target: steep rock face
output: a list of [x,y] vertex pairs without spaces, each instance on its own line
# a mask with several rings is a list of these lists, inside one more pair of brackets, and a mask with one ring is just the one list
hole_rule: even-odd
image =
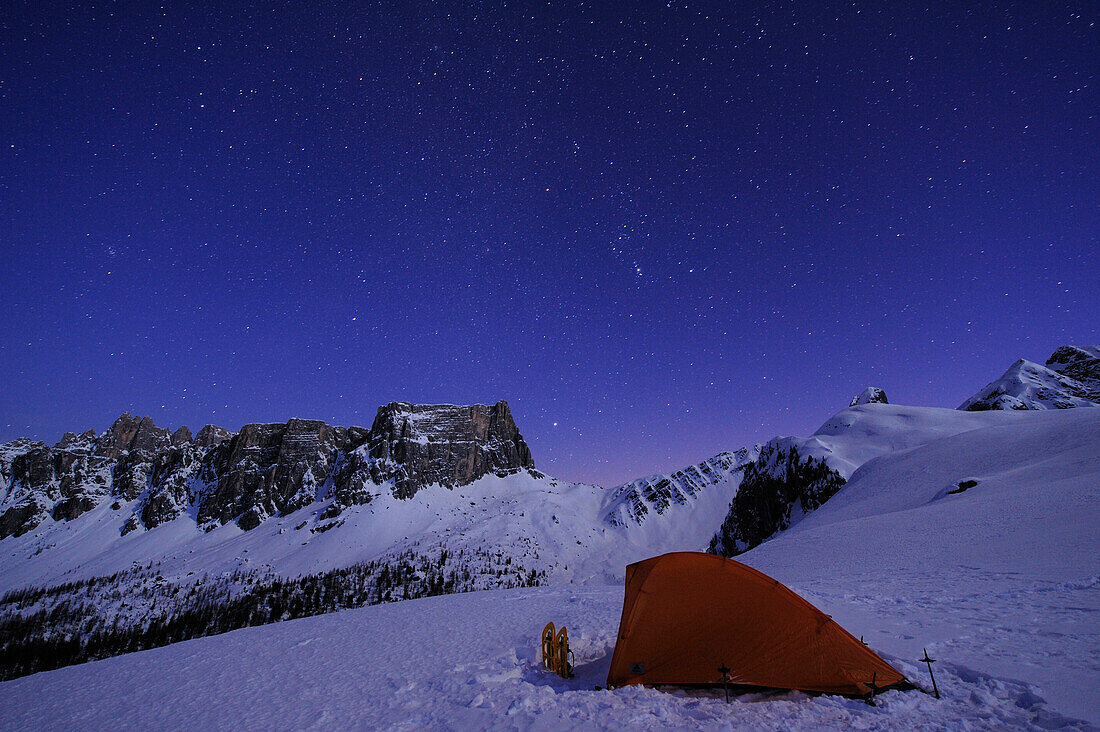
[[1090,400],[1094,402],[1100,402],[1100,346],[1088,346],[1084,347],[1068,346],[1062,346],[1056,350],[1046,362],[1046,366],[1069,378],[1076,380],[1089,395]]
[[756,461],[745,469],[741,485],[731,504],[725,520],[708,547],[709,552],[726,556],[734,556],[755,547],[779,531],[787,529],[803,515],[818,508],[844,485],[845,479],[823,459],[800,456],[798,445],[790,438],[778,438],[765,445]]
[[[0,538],[19,536],[36,527],[42,520],[47,510],[49,498],[45,495],[51,487],[42,480],[48,463],[43,457],[49,452],[44,443],[20,438],[0,446],[0,478],[2,485],[3,509],[0,513]],[[27,486],[27,478],[34,475],[38,486]]]
[[[193,444],[186,444],[158,453],[151,464],[147,491],[143,494],[134,514],[145,528],[151,528],[176,518],[184,512],[193,501],[189,487],[201,468],[203,451]],[[136,529],[136,521],[132,524]]]
[[849,406],[851,407],[865,404],[876,403],[889,404],[885,391],[883,389],[875,387],[868,387],[851,399]]
[[699,463],[668,474],[650,476],[633,480],[614,489],[603,515],[606,522],[617,527],[644,523],[648,518],[665,514],[673,505],[687,505],[704,490],[723,482],[740,481],[742,471],[757,459],[761,447],[757,445],[751,448],[742,448],[734,452],[723,452]]
[[1057,349],[1044,365],[1021,359],[1015,363],[997,380],[991,383],[957,408],[969,411],[992,410],[1025,410],[1100,406],[1100,346],[1064,346]]
[[126,530],[153,526],[180,515],[190,503],[186,487],[202,455],[202,449],[192,443],[189,430],[183,426],[173,433],[155,426],[148,417],[138,418],[123,413],[98,439],[93,429],[80,434],[67,433],[51,448],[42,443],[20,439],[0,447],[0,537],[22,534],[32,530],[46,520],[69,521],[113,498],[137,503]]
[[200,522],[214,521],[224,523],[239,517],[238,524],[245,529],[253,528],[266,518],[277,513],[293,511],[313,501],[335,464],[336,452],[346,440],[346,429],[331,427],[320,421],[293,419],[285,424],[247,424],[230,440],[219,444],[212,452],[211,466],[218,478],[214,489],[202,497],[198,517]]
[[372,472],[375,468],[374,460],[370,457],[368,445],[371,434],[369,430],[361,427],[348,427],[344,451],[337,458],[337,462],[333,470],[331,489],[327,497],[331,499],[331,503],[322,514],[322,518],[331,518],[340,514],[344,509],[354,505],[365,505],[379,495],[382,488],[375,480]]
[[394,495],[403,498],[410,497],[423,487],[435,483],[448,487],[467,484],[489,473],[504,475],[534,466],[530,451],[517,428],[507,403],[501,401],[492,406],[416,405],[400,402],[392,403],[380,408],[372,426],[369,442],[372,478],[378,483],[394,480]]
[[40,442],[21,439],[0,446],[0,538],[26,533],[51,516],[58,520],[74,518],[96,506],[109,493],[111,484],[111,461],[89,453],[90,441],[75,435],[67,435],[58,443],[67,445],[69,449],[51,448]]
[[128,501],[138,498],[150,487],[150,475],[152,471],[154,455],[143,451],[137,450],[123,454],[119,457],[114,467],[111,494]]

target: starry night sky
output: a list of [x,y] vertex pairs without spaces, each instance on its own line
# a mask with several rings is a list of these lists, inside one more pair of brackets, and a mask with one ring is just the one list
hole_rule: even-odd
[[1094,3],[971,4],[859,3],[676,3],[267,3],[220,9],[206,5],[6,3],[0,22],[0,305],[0,441],[28,435],[53,443],[65,430],[104,429],[124,410],[150,415],[162,426],[283,421],[293,416],[369,426],[378,405],[395,400],[461,403],[508,401],[540,467],[554,476],[610,485],[784,433],[809,434],[866,385],[882,386],[896,403],[955,407],[1020,357],[1041,361],[1062,343],[1096,343],[1100,299],[1098,129],[1099,7]]

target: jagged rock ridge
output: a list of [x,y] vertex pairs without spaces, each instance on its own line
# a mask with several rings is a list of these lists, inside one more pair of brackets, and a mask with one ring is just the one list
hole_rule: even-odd
[[1100,346],[1062,346],[1053,353],[1044,365],[1022,359],[1017,361],[998,379],[961,404],[958,409],[971,411],[990,410],[1027,410],[1100,406]]
[[121,532],[153,528],[194,508],[197,521],[208,529],[234,520],[247,531],[271,516],[288,513],[316,501],[331,499],[325,515],[331,518],[349,505],[366,503],[387,487],[399,498],[408,498],[427,485],[462,486],[488,474],[504,475],[524,469],[534,471],[534,462],[505,401],[490,406],[418,405],[397,402],[380,407],[372,428],[331,426],[316,420],[293,419],[284,424],[249,424],[235,434],[209,424],[193,436],[185,426],[172,432],[156,426],[150,418],[123,414],[98,438],[92,430],[79,435],[67,433],[54,447],[22,438],[0,446],[0,538],[23,535],[48,519],[66,522],[111,500],[112,509],[132,511]]
[[664,515],[672,505],[685,505],[707,488],[728,481],[739,482],[743,469],[759,456],[760,446],[742,448],[733,452],[722,452],[699,463],[668,474],[660,474],[633,480],[614,489],[603,515],[606,522],[617,527],[639,524],[656,515]]

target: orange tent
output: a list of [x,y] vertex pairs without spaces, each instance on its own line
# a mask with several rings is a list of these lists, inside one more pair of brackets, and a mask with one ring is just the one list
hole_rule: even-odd
[[634,684],[714,685],[723,683],[723,668],[728,670],[728,684],[863,696],[876,689],[903,684],[904,676],[815,607],[774,579],[744,564],[713,554],[677,551],[627,566],[623,613],[607,682],[608,688]]

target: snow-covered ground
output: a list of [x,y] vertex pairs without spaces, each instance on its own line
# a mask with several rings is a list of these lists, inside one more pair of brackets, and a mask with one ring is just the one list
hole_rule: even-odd
[[[911,729],[1095,728],[1100,714],[1100,409],[971,414],[873,404],[842,411],[817,436],[822,446],[856,460],[858,440],[828,432],[863,433],[894,451],[877,450],[834,498],[785,533],[740,557],[801,593],[918,683],[929,685],[925,668],[914,662],[925,646],[935,659],[942,701],[918,692],[888,692],[874,708],[853,700],[788,693],[742,697],[727,706],[720,698],[635,688],[596,692],[604,682],[621,610],[622,585],[601,584],[598,572],[562,570],[557,587],[473,593],[384,605],[249,629],[0,683],[0,728],[193,727],[263,729],[269,728],[522,729],[729,728],[775,729],[837,727]],[[597,494],[563,491],[532,516],[525,498],[511,510],[525,514],[512,530],[557,535],[563,563],[598,561],[591,549],[617,546],[606,538],[582,548],[561,524],[599,510]],[[578,665],[578,678],[563,682],[542,672],[536,655],[539,631],[548,619],[568,626]],[[470,542],[495,537],[494,509],[482,512],[476,496],[457,492],[436,505],[469,513],[469,523],[440,525],[440,530],[471,531]],[[920,440],[889,425],[918,424],[924,418],[935,435]],[[606,558],[607,562],[645,548],[639,544]],[[692,537],[656,537],[672,544]]]
[[[870,623],[869,642],[912,659],[926,646],[932,655],[997,677],[1023,679],[1035,684],[1046,701],[1066,713],[1100,723],[1100,501],[1100,415],[1093,409],[1028,412],[1024,420],[968,431],[865,463],[833,499],[787,532],[742,557],[745,561],[817,599],[842,622],[850,617],[854,625]],[[967,480],[977,483],[963,492],[949,493]]]
[[[718,694],[683,694],[636,688],[596,691],[605,681],[620,610],[622,588],[588,587],[498,591],[439,597],[373,607],[239,631],[0,684],[0,726],[6,729],[180,728],[217,729],[525,729],[808,728],[997,729],[1032,726],[1061,727],[1070,721],[1043,710],[1039,698],[1023,683],[1000,680],[946,663],[938,668],[942,700],[917,692],[887,692],[872,707],[860,701],[795,693],[744,696],[727,705]],[[540,668],[536,639],[543,624],[551,618],[568,625],[577,657],[577,677],[565,682]],[[914,678],[925,678],[915,663],[886,656]]]

